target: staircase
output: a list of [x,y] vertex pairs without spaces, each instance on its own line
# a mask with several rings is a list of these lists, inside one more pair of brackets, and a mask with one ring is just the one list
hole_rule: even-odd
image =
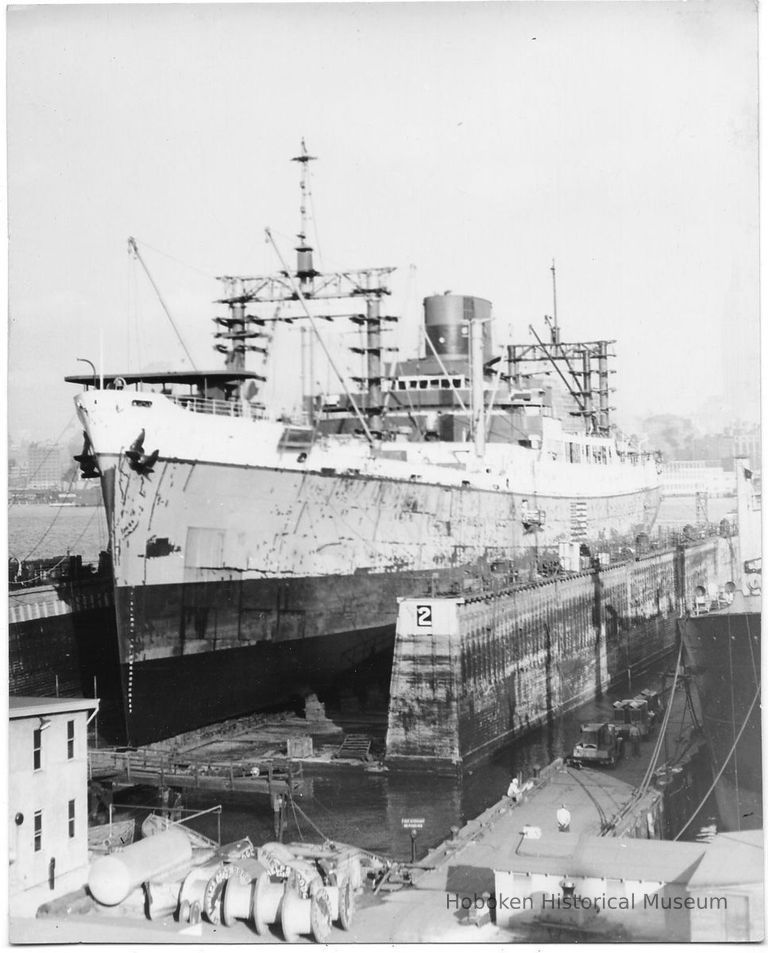
[[346,734],[343,741],[333,758],[338,758],[351,759],[365,761],[370,760],[370,755],[371,739],[365,735],[361,734]]

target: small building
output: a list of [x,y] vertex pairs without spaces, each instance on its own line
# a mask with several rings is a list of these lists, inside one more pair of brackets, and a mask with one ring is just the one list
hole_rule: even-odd
[[688,942],[693,941],[756,941],[764,938],[762,830],[717,835],[710,844],[593,836],[574,833],[547,833],[533,827],[506,842],[470,845],[461,854],[462,892],[472,897],[488,892],[497,925],[528,941],[557,938],[573,941],[612,940]]
[[87,878],[88,852],[88,803],[87,724],[100,705],[97,699],[73,698],[42,698],[12,696],[9,700],[9,905],[11,916],[32,916],[41,904],[81,886]]
[[[717,834],[706,848],[705,855],[687,883],[688,895],[697,901],[697,908],[691,919],[691,941],[712,943],[717,942],[759,942],[765,938],[764,912],[764,881],[763,836],[762,829]],[[718,905],[700,903],[701,899],[713,896],[724,897],[725,903]]]
[[[513,929],[526,921],[529,928],[542,927],[571,940],[596,938],[602,934],[605,939],[683,942],[690,937],[690,911],[685,905],[687,882],[705,850],[701,844],[579,835],[571,834],[545,834],[538,840],[522,838],[494,861],[496,898],[507,898],[509,906],[498,905],[496,917],[498,925]],[[570,898],[566,884],[571,886]]]

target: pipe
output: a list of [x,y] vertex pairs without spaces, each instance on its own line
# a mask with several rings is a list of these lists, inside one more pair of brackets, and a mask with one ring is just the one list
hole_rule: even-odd
[[192,849],[190,841],[181,830],[170,830],[130,845],[120,852],[99,858],[91,864],[88,879],[88,888],[97,902],[107,906],[113,906],[120,903],[135,889],[143,883],[163,876],[192,862]]

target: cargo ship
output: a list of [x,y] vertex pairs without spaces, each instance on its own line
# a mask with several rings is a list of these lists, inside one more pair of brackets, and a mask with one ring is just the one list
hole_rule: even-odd
[[[267,229],[281,268],[270,276],[223,276],[214,344],[225,360],[222,369],[110,374],[66,379],[83,387],[74,402],[84,433],[81,474],[100,480],[110,534],[119,661],[127,738],[137,745],[235,715],[291,701],[312,690],[322,695],[366,668],[390,671],[399,597],[425,591],[461,591],[471,579],[504,565],[511,575],[534,575],[554,565],[562,545],[586,559],[648,539],[659,507],[659,461],[619,435],[609,416],[612,341],[563,342],[555,308],[543,338],[531,327],[532,341],[494,352],[491,333],[492,305],[481,297],[448,293],[424,299],[423,354],[410,360],[386,362],[386,332],[398,317],[384,313],[392,267],[325,273],[316,270],[307,233],[308,153],[301,143],[301,217],[295,268],[288,268]],[[303,414],[287,421],[265,405],[263,397],[275,321],[304,329],[335,371],[337,363],[323,336],[324,320],[351,321],[361,331],[359,378],[339,374],[339,394],[316,394],[312,374],[302,373]],[[258,352],[263,372],[246,369],[247,352]],[[130,250],[144,264],[134,240]]]

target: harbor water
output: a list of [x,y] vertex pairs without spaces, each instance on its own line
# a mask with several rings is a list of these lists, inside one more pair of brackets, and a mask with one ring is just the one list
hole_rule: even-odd
[[9,556],[23,561],[64,555],[69,553],[82,555],[84,563],[98,563],[99,552],[106,549],[108,544],[108,533],[103,506],[60,506],[45,504],[12,504],[8,511],[8,540]]

